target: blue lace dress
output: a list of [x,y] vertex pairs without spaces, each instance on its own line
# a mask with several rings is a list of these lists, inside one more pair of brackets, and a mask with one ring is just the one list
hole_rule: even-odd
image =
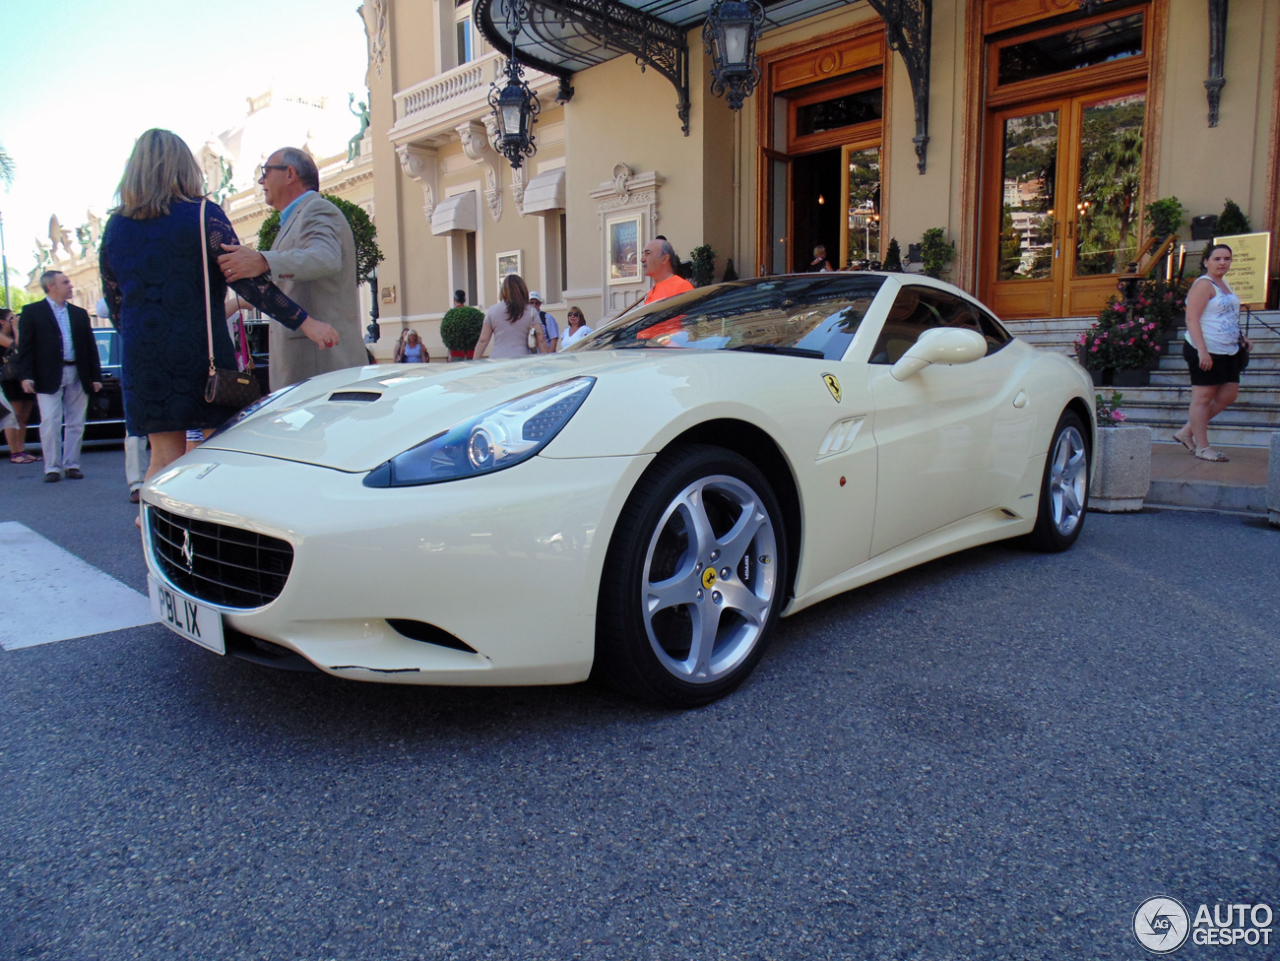
[[[100,266],[105,296],[121,336],[123,396],[128,433],[136,435],[217,427],[236,411],[207,403],[203,397],[209,370],[207,322],[203,300],[204,280],[200,257],[199,200],[173,203],[170,214],[148,220],[135,220],[116,214],[108,220],[101,243]],[[222,369],[236,370],[236,356],[226,324],[224,306],[227,286],[215,259],[223,252],[221,245],[239,242],[224,212],[215,203],[206,205],[206,227],[215,364]],[[234,282],[231,286],[241,297],[291,329],[298,329],[308,314],[263,276]]]

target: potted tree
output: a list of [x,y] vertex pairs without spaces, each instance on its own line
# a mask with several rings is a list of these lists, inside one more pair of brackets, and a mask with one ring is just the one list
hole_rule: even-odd
[[446,312],[441,322],[440,329],[441,340],[450,353],[450,359],[473,359],[474,350],[480,336],[485,313],[474,307],[468,306],[455,306]]
[[1104,512],[1130,512],[1140,510],[1150,490],[1152,428],[1124,424],[1126,417],[1118,406],[1123,396],[1115,391],[1108,402],[1100,393],[1096,398],[1097,420],[1097,446],[1094,459],[1094,476],[1089,498],[1089,509]]

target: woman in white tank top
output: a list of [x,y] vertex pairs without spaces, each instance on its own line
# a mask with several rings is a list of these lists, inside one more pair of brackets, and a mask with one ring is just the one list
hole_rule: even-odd
[[1224,463],[1228,458],[1209,446],[1207,430],[1209,421],[1237,400],[1241,365],[1252,345],[1239,327],[1240,298],[1226,285],[1225,276],[1232,263],[1232,249],[1220,243],[1211,248],[1205,261],[1206,274],[1195,281],[1188,292],[1186,304],[1187,329],[1183,351],[1191,375],[1192,394],[1188,421],[1173,437],[1199,459]]

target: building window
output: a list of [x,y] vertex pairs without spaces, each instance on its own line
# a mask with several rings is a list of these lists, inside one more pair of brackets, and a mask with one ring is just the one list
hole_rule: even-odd
[[1144,46],[1143,12],[1139,11],[1120,18],[1096,23],[1004,46],[998,50],[997,84],[1004,85],[1069,72],[1142,55]]
[[455,4],[456,63],[460,66],[475,59],[474,41],[472,27],[472,5],[471,0],[459,1]]

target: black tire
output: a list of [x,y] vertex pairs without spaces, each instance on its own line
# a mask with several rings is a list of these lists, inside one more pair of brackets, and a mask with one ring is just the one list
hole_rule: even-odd
[[1073,411],[1067,410],[1061,415],[1049,445],[1039,498],[1036,525],[1027,538],[1027,544],[1033,549],[1046,552],[1060,552],[1069,549],[1079,537],[1086,517],[1092,464],[1088,432],[1081,418]]
[[784,601],[788,558],[781,509],[768,481],[753,464],[731,451],[708,445],[683,445],[663,451],[641,477],[622,512],[610,542],[600,588],[593,674],[622,692],[652,703],[683,709],[705,705],[733,691],[751,672],[762,657]]

